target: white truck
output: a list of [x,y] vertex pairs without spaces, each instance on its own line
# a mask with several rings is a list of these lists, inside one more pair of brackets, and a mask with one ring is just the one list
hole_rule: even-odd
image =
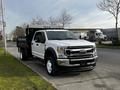
[[98,30],[92,30],[88,32],[87,33],[87,37],[88,35],[87,39],[91,41],[103,40],[103,41],[107,40],[107,36],[104,34],[103,33],[101,30],[97,29]]
[[40,58],[41,62],[42,60],[45,65],[46,69],[49,75],[56,75],[61,67],[65,67],[63,69],[67,68],[76,67],[88,67],[89,70],[93,70],[96,65],[97,54],[96,47],[95,43],[93,43],[83,40],[77,39],[73,33],[67,30],[57,29],[47,29],[39,30],[41,29],[36,30],[35,29],[33,33],[33,30],[27,29],[26,32],[27,32],[26,37],[24,37],[18,38],[17,44],[18,48],[19,53],[20,51],[20,56],[22,60],[25,60],[30,57],[36,57]]
[[103,34],[103,32],[101,30],[97,29],[95,33],[96,40],[97,39],[106,40],[107,38],[107,36]]

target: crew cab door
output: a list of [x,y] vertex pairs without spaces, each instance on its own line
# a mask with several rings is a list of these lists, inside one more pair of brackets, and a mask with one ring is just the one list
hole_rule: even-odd
[[32,53],[33,55],[41,58],[44,59],[45,45],[45,36],[44,32],[36,32],[33,38],[32,43]]

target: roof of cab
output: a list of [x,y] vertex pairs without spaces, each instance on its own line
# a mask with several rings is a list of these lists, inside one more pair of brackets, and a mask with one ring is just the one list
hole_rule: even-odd
[[41,31],[67,31],[69,30],[61,29],[48,29],[46,30],[38,30],[38,32]]

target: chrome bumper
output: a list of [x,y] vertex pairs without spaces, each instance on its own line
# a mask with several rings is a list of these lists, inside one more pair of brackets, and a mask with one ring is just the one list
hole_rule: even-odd
[[94,62],[88,63],[87,62],[88,65],[93,64],[95,64],[98,57],[99,56],[97,56],[90,58],[78,59],[57,59],[57,62],[59,66],[80,66],[80,63],[76,64],[70,64],[70,61],[81,61],[92,60],[96,60]]

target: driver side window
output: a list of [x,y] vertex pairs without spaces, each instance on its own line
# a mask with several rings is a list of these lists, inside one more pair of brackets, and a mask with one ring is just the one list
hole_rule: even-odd
[[37,32],[35,35],[34,40],[35,42],[40,43],[44,43],[45,41],[45,36],[43,32]]

